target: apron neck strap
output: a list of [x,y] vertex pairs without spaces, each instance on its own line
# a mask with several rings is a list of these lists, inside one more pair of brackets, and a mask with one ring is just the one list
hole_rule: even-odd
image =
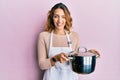
[[72,43],[69,36],[67,32],[65,31],[67,39],[68,44],[71,49],[72,49]]

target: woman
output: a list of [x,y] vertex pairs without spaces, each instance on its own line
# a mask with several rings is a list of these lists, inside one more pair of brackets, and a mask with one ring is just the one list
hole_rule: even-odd
[[[79,36],[76,32],[70,31],[70,30],[72,26],[72,19],[70,13],[68,9],[64,4],[60,3],[59,3],[52,7],[52,8],[48,14],[48,17],[45,29],[45,31],[40,33],[39,35],[38,48],[38,53],[39,65],[42,70],[45,70],[45,74],[44,75],[43,80],[78,80],[78,75],[71,70],[70,65],[68,61],[67,55],[72,51],[78,51],[79,43],[80,41]],[[96,50],[92,50],[90,51],[94,51]]]

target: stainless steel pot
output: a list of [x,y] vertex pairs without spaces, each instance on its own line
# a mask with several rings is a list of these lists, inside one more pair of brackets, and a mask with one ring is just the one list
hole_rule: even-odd
[[71,55],[69,56],[71,65],[73,71],[79,74],[87,74],[92,73],[95,69],[96,62],[96,58],[100,57],[100,54],[98,53],[94,53],[88,52],[86,48],[82,48],[84,49],[84,52],[80,52],[74,55]]

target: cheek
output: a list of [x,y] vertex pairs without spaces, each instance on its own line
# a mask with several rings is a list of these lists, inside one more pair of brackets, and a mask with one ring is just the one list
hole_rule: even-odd
[[53,23],[55,27],[56,26],[57,20],[53,19]]
[[56,24],[56,21],[54,19],[53,23],[55,27]]
[[66,20],[67,19],[63,18],[63,21],[66,22]]
[[66,24],[66,20],[64,20],[65,25]]
[[57,19],[53,19],[54,24],[56,21],[57,23]]

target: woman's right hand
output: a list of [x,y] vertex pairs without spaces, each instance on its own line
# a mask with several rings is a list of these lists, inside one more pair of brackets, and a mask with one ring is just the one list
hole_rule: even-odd
[[60,61],[60,63],[64,63],[64,62],[68,61],[68,59],[66,53],[62,52],[62,53],[55,55],[54,58],[58,61]]

